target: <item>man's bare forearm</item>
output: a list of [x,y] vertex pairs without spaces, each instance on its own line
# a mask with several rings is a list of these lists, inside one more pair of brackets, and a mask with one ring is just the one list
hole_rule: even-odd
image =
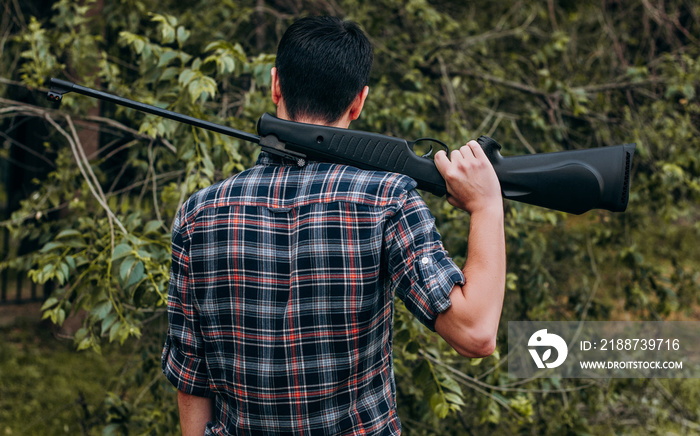
[[495,336],[499,322],[503,303],[505,286],[506,264],[503,208],[500,206],[473,213],[471,217],[467,259],[463,271],[467,282],[461,289],[470,313],[474,316],[473,322],[476,329],[482,330],[485,337]]
[[455,285],[450,295],[451,307],[437,317],[435,327],[437,332],[460,354],[467,357],[482,357],[491,354],[495,348],[495,340],[504,298],[506,258],[502,206],[473,213],[471,219],[467,260],[463,269],[466,283],[462,286]]
[[178,403],[182,433],[183,436],[203,436],[207,423],[213,420],[213,400],[210,398],[200,397],[187,394],[178,390]]

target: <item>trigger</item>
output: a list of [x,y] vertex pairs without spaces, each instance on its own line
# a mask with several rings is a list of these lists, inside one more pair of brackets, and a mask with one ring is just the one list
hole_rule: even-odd
[[449,154],[449,147],[443,142],[437,139],[433,138],[420,138],[415,140],[411,143],[411,147],[417,143],[423,141],[428,141],[432,144],[430,144],[430,148],[425,154],[420,157],[425,158],[427,158],[432,155],[433,149],[433,144],[431,143],[436,143],[440,145],[444,148],[445,152]]

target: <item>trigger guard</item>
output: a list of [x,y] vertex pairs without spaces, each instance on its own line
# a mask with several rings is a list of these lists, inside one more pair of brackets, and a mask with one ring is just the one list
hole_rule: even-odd
[[430,148],[427,153],[426,153],[420,157],[424,158],[428,158],[432,154],[433,150],[433,143],[435,143],[439,144],[444,148],[445,152],[449,154],[449,147],[443,142],[437,139],[433,138],[426,137],[424,138],[420,138],[415,140],[411,143],[411,147],[413,150],[413,146],[417,143],[421,141],[430,141]]

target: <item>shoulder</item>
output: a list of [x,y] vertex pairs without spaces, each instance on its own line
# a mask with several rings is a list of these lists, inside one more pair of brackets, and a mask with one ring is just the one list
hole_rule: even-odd
[[323,195],[330,201],[346,201],[365,204],[369,206],[379,206],[392,205],[404,202],[409,192],[414,191],[417,183],[411,178],[401,174],[388,172],[363,170],[351,166],[323,163],[313,163],[308,166],[307,176],[311,184],[308,193],[312,198],[318,195]]
[[351,166],[322,162],[310,161],[305,166],[289,165],[258,165],[224,182],[214,195],[218,199],[224,199],[232,204],[240,204],[273,207],[297,207],[315,203],[347,202],[360,203],[370,206],[386,206],[403,201],[407,193],[416,187],[416,182],[408,176],[389,172],[364,170]]
[[226,179],[199,190],[190,196],[181,206],[175,219],[174,227],[178,228],[188,225],[186,224],[202,210],[216,203],[222,188],[229,179]]
[[235,206],[296,207],[316,203],[347,202],[397,210],[402,207],[407,200],[421,197],[415,192],[416,182],[412,178],[398,173],[362,170],[351,166],[317,162],[309,162],[305,167],[289,165],[258,165],[194,193],[183,205],[178,216],[178,222],[185,225],[195,219],[204,209]]

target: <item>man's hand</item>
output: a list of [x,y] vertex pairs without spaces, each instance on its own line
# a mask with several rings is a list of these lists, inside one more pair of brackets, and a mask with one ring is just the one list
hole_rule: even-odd
[[502,199],[500,185],[494,169],[481,147],[476,141],[472,140],[458,150],[452,151],[448,160],[446,153],[442,150],[436,154],[434,160],[438,170],[446,181],[448,202],[454,206],[466,211],[471,214],[477,211],[494,207],[502,208]]

